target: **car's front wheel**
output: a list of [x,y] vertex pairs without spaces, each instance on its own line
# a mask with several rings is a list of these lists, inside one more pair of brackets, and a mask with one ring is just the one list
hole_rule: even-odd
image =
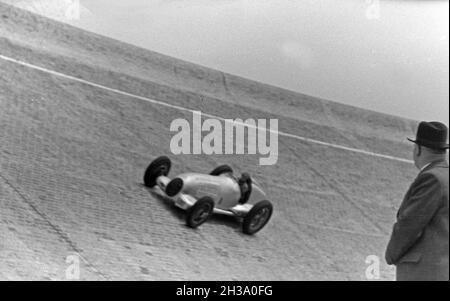
[[192,228],[196,228],[205,222],[211,215],[213,211],[214,207],[214,201],[209,197],[204,197],[200,199],[188,210],[188,212],[186,220],[187,225]]
[[157,158],[153,161],[150,164],[147,168],[144,175],[144,182],[145,186],[152,188],[156,185],[156,179],[160,176],[162,175],[167,176],[169,173],[171,166],[171,162],[169,158],[165,156],[162,156]]
[[254,234],[263,228],[267,223],[271,217],[273,210],[273,205],[269,201],[265,200],[259,202],[255,204],[249,212],[244,218],[243,225],[243,233],[250,235]]

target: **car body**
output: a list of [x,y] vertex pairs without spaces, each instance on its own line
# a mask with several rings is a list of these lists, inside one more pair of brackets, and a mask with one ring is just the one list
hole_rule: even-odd
[[193,228],[197,227],[204,222],[212,214],[220,214],[238,217],[244,219],[243,228],[244,233],[249,234],[253,234],[260,230],[268,221],[272,214],[273,208],[266,195],[259,184],[252,179],[244,183],[234,176],[232,169],[227,165],[220,166],[209,174],[191,172],[179,174],[173,179],[169,178],[168,175],[171,166],[171,162],[169,158],[163,156],[154,160],[148,167],[144,176],[144,183],[160,196],[171,199],[176,206],[188,212],[187,220],[187,224]]

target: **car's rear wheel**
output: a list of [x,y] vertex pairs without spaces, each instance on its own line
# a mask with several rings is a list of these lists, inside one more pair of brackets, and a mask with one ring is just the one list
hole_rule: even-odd
[[157,158],[153,161],[150,164],[147,168],[144,175],[144,182],[145,186],[152,188],[156,185],[156,180],[158,177],[163,175],[166,176],[168,175],[171,167],[171,162],[169,158],[165,156],[162,156]]
[[186,220],[187,225],[192,228],[196,228],[205,222],[211,215],[213,211],[214,205],[214,201],[209,197],[204,197],[200,199],[188,210],[188,212]]
[[213,176],[218,176],[224,173],[233,173],[233,169],[228,165],[221,165],[217,167],[209,174]]
[[250,235],[254,234],[263,228],[267,223],[271,217],[273,210],[273,205],[269,201],[265,200],[259,202],[255,204],[249,212],[244,218],[243,225],[243,233]]

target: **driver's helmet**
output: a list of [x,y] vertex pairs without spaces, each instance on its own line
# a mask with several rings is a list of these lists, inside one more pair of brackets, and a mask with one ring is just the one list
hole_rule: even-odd
[[242,194],[245,194],[250,188],[251,182],[251,178],[249,174],[245,172],[244,172],[238,180],[238,183],[241,190]]

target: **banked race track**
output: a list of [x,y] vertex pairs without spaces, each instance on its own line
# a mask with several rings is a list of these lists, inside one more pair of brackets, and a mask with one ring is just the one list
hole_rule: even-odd
[[[367,280],[366,268],[380,258],[380,280],[393,280],[395,271],[384,263],[384,251],[401,197],[416,173],[405,138],[413,134],[416,122],[339,104],[266,85],[169,57],[88,32],[0,3],[0,280],[64,280],[71,258],[79,258],[81,280]],[[184,212],[155,196],[143,185],[142,176],[149,162],[161,155],[168,155],[173,161],[172,174],[190,171],[207,173],[219,164],[229,164],[236,170],[249,172],[264,188],[275,209],[269,224],[254,236],[243,235],[240,223],[229,217],[213,217],[196,230],[185,227]],[[279,119],[278,162],[271,166],[260,166],[259,155],[172,155],[169,143],[175,133],[170,130],[171,121],[180,118],[192,121],[192,109],[217,118]]]

